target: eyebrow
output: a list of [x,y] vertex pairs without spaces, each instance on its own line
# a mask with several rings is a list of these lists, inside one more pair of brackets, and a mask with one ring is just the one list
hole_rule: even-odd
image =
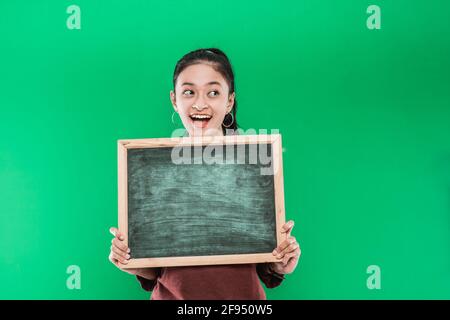
[[[215,81],[210,81],[212,82],[208,82],[207,85],[212,85],[216,84],[220,86],[222,85],[219,82]],[[194,83],[186,82],[185,82],[181,84],[183,85],[181,86],[186,85],[190,85],[195,86],[195,84]]]

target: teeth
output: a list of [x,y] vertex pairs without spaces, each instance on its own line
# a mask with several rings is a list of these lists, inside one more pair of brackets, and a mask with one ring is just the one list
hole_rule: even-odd
[[208,115],[191,115],[191,118],[198,119],[209,119],[212,117]]

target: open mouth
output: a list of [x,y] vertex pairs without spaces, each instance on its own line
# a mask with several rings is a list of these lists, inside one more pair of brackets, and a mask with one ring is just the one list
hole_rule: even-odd
[[190,117],[193,122],[196,126],[204,128],[205,127],[206,127],[212,117],[211,115],[207,114],[191,114]]

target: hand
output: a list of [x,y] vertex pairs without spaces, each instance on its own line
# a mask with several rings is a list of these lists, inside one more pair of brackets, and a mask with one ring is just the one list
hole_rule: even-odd
[[287,233],[287,239],[283,242],[276,248],[272,251],[273,255],[280,259],[284,259],[280,262],[274,262],[270,263],[271,269],[277,273],[282,274],[287,274],[292,273],[295,269],[298,263],[301,253],[300,245],[299,244],[294,237],[290,236],[294,225],[294,221],[290,220],[282,226],[282,233]]
[[112,240],[112,244],[110,250],[109,260],[117,267],[121,270],[130,274],[136,275],[136,274],[140,273],[141,269],[137,268],[133,269],[122,269],[119,264],[119,262],[124,265],[128,264],[130,257],[130,250],[123,242],[125,238],[121,232],[117,228],[111,227],[109,231],[115,236]]

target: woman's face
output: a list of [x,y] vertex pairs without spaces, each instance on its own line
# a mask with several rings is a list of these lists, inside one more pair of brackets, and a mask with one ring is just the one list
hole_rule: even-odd
[[222,123],[226,114],[230,112],[234,104],[234,91],[230,96],[228,85],[224,77],[206,62],[189,66],[182,71],[179,75],[176,83],[175,90],[170,92],[171,101],[176,112],[178,112],[185,128],[189,132],[189,136],[223,135],[222,128]]

